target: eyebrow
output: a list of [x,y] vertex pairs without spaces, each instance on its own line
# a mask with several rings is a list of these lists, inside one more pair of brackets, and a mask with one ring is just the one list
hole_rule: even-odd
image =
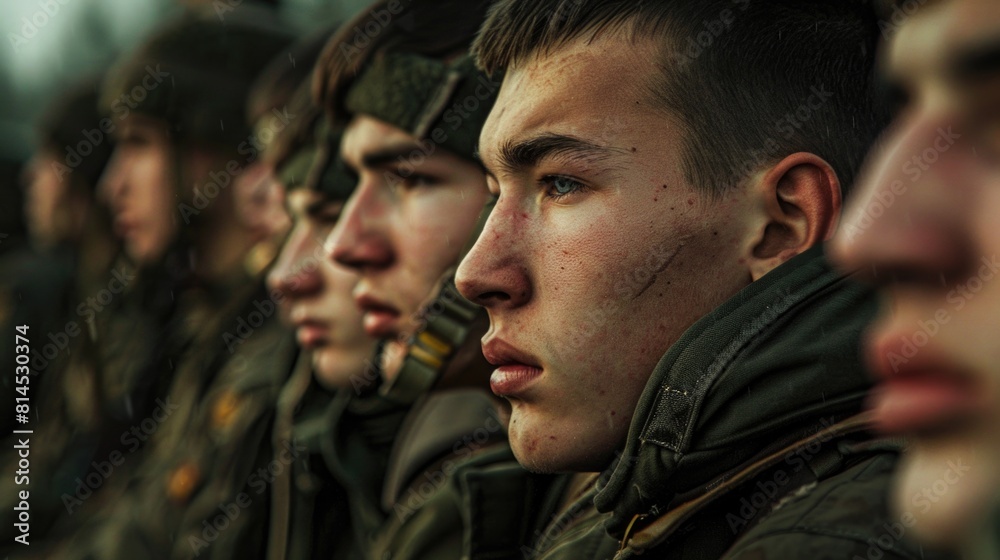
[[405,159],[415,152],[419,152],[426,157],[428,157],[419,144],[407,142],[400,144],[394,145],[363,155],[361,159],[361,163],[363,167],[374,168],[382,168],[392,166],[397,163],[397,159],[401,158]]
[[954,79],[964,82],[976,81],[986,78],[992,78],[1000,73],[1000,35],[978,42],[958,52],[953,58],[951,74]]
[[573,161],[579,161],[590,164],[600,163],[626,151],[624,150],[601,146],[573,136],[548,133],[516,142],[507,141],[501,147],[497,156],[497,166],[506,172],[513,174],[538,165],[542,161],[547,158],[560,157]]

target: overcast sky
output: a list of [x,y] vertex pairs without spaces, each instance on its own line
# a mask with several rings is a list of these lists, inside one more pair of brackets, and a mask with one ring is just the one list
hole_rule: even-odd
[[[32,150],[34,119],[56,92],[79,76],[99,72],[108,66],[116,55],[136,44],[152,27],[168,18],[179,9],[177,0],[0,0],[0,28],[3,34],[3,43],[0,47],[0,157],[23,160]],[[282,12],[288,21],[304,32],[326,22],[351,15],[369,2],[365,0],[283,0]],[[227,0],[235,4],[238,0]]]

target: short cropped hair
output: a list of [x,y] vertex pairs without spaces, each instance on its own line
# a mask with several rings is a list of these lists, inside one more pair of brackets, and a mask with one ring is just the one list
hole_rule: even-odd
[[472,48],[479,65],[488,72],[504,71],[534,56],[549,53],[575,40],[592,40],[606,33],[621,33],[633,42],[654,41],[658,59],[649,61],[649,69],[659,69],[649,86],[652,102],[687,125],[683,155],[685,177],[691,184],[717,195],[743,184],[750,175],[794,152],[805,151],[823,157],[835,170],[846,192],[867,152],[889,120],[874,77],[880,28],[872,4],[864,0],[532,0],[497,0]]

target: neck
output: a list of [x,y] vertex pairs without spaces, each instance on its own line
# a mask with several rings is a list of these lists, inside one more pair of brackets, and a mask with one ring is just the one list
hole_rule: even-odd
[[246,231],[233,220],[217,220],[214,224],[207,226],[198,234],[198,238],[195,244],[194,271],[197,276],[210,282],[223,282],[234,275],[243,267],[245,258],[252,245],[252,239],[250,233]]

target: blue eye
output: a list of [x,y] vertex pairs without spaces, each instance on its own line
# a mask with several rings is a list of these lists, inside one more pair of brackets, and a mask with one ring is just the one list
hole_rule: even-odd
[[544,178],[542,183],[546,185],[547,194],[553,198],[558,199],[575,193],[583,190],[584,185],[570,178],[559,176],[550,176]]

